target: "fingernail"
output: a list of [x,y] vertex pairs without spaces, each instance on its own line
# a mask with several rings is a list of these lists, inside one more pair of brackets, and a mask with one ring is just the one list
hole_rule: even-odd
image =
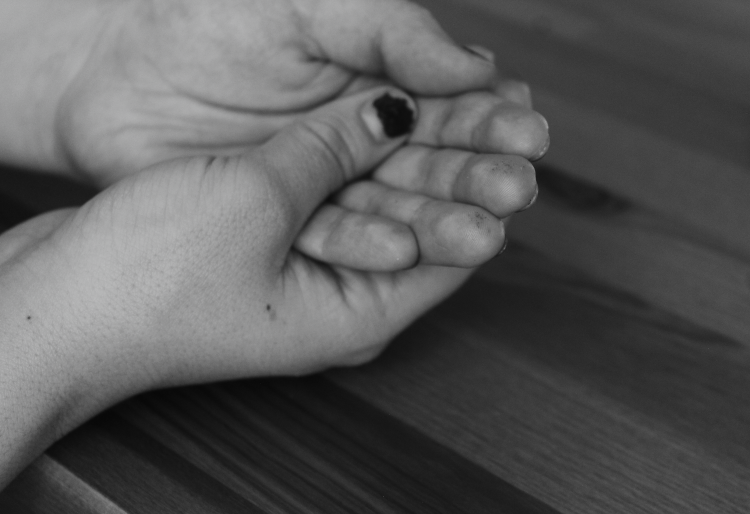
[[371,105],[367,105],[362,113],[363,120],[374,137],[378,140],[382,140],[384,135],[390,138],[398,138],[411,132],[414,126],[416,115],[416,107],[412,99],[402,93],[400,94],[394,91],[388,91],[376,99]]
[[532,198],[527,205],[517,211],[517,212],[521,212],[526,210],[528,209],[536,203],[538,196],[539,192],[539,188],[537,184]]
[[545,117],[544,116],[540,116],[542,121],[544,125],[546,130],[549,131],[549,124]]
[[463,49],[474,56],[478,57],[493,64],[495,63],[495,57],[494,53],[490,50],[486,48],[479,45],[462,45]]
[[549,149],[550,145],[550,137],[548,136],[545,142],[540,149],[532,159],[529,160],[534,161],[536,161],[542,158],[546,154]]
[[499,256],[505,252],[508,246],[508,238],[506,235],[503,245],[497,254],[496,257]]

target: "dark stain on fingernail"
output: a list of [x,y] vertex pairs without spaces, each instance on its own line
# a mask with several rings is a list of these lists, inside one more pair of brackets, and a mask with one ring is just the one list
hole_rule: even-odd
[[393,138],[399,137],[408,134],[412,130],[415,119],[415,114],[405,99],[392,96],[388,93],[386,93],[374,101],[373,105],[383,126],[384,132],[388,137]]

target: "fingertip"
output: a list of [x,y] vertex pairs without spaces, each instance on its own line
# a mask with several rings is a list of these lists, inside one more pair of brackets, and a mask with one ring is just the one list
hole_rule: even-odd
[[505,228],[503,222],[482,208],[468,207],[460,209],[455,209],[450,213],[442,215],[437,223],[431,228],[434,239],[434,248],[424,260],[428,264],[451,266],[465,268],[472,268],[480,265],[497,255],[502,247],[505,237]]
[[550,146],[551,140],[548,134],[545,141],[537,151],[535,155],[530,158],[531,161],[537,161],[544,157],[548,151]]
[[501,221],[483,209],[477,208],[469,213],[470,223],[466,230],[460,235],[461,239],[460,243],[462,250],[461,255],[457,262],[462,267],[476,267],[490,260],[501,252],[505,241],[505,226]]
[[474,147],[487,152],[494,152],[519,155],[531,160],[540,159],[544,154],[549,144],[548,122],[541,114],[520,105],[509,102],[504,102],[495,108],[475,133]]
[[451,95],[474,90],[489,90],[494,83],[496,72],[493,52],[476,45],[460,46],[446,33],[430,12],[423,8],[407,3],[408,8],[394,24],[393,30],[385,29],[383,36],[383,55],[387,71],[398,84],[421,95],[436,96]]
[[458,176],[453,186],[453,196],[455,200],[467,204],[480,206],[500,218],[522,210],[529,205],[537,188],[535,171],[533,165],[525,158],[515,155],[506,155],[484,154],[475,156],[468,161]]
[[456,44],[436,41],[424,42],[422,46],[411,51],[409,57],[404,57],[392,63],[393,77],[402,86],[421,95],[430,96],[447,96],[473,91],[488,90],[492,88],[495,75],[495,67],[491,62],[471,54]]
[[519,79],[513,79],[499,78],[493,87],[493,92],[498,96],[508,101],[517,103],[529,109],[533,108],[531,89],[528,83]]

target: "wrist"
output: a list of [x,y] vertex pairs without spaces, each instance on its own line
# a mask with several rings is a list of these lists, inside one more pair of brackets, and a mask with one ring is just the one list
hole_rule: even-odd
[[55,354],[53,333],[35,319],[23,293],[19,294],[19,282],[13,273],[0,273],[0,427],[0,490],[9,483],[14,476],[60,437],[75,426],[74,420],[81,417],[76,392],[81,389],[75,382],[75,377],[59,354]]
[[102,374],[93,373],[96,358],[84,350],[92,344],[107,345],[103,337],[90,340],[97,332],[88,331],[74,322],[78,309],[71,307],[70,295],[58,277],[63,263],[44,248],[44,240],[29,244],[31,238],[25,238],[20,249],[18,236],[10,232],[0,236],[0,254],[6,257],[0,264],[0,490],[20,471],[55,441],[94,415],[120,399],[105,380],[96,380]]

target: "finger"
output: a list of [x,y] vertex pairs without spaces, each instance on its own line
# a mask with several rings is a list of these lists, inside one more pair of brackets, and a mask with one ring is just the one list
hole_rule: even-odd
[[[531,109],[532,105],[531,91],[529,86],[519,75],[507,66],[497,72],[493,86],[491,89],[496,95],[508,101],[512,101]],[[464,45],[465,49],[495,64],[496,60],[494,52],[483,46],[479,45]]]
[[297,216],[296,220],[300,227],[329,195],[347,183],[369,171],[404,142],[416,119],[416,107],[413,100],[400,90],[386,87],[347,97],[331,103],[284,129],[248,156],[254,161],[260,160],[278,185],[283,196]]
[[394,274],[377,273],[368,275],[365,279],[360,272],[344,269],[336,269],[340,282],[346,284],[347,306],[357,314],[350,317],[347,326],[341,324],[340,317],[334,317],[325,311],[321,316],[328,316],[329,321],[324,326],[329,332],[323,336],[328,340],[351,345],[356,340],[360,350],[356,353],[349,353],[345,359],[339,359],[337,365],[360,365],[373,359],[386,347],[388,342],[416,319],[455,292],[470,276],[474,270],[452,267],[420,265]]
[[509,102],[494,94],[486,92],[474,92],[450,98],[420,98],[418,104],[420,112],[420,117],[409,142],[437,147],[452,147],[484,153],[495,153],[514,154],[533,160],[541,158],[549,146],[548,123],[540,114],[515,102]]
[[533,109],[533,105],[531,89],[528,83],[522,79],[512,74],[499,74],[491,91],[498,96],[508,101],[517,103],[529,109]]
[[416,264],[419,252],[415,236],[407,226],[378,216],[353,212],[337,205],[325,204],[313,215],[298,237],[294,245],[297,250],[314,259],[332,265],[344,266],[348,268],[366,271],[395,271],[409,268]]
[[529,207],[535,199],[538,190],[533,166],[524,158],[512,155],[481,154],[451,149],[438,149],[415,145],[409,145],[400,149],[379,166],[372,178],[391,187],[415,193],[439,200],[475,205],[483,208],[499,219]]
[[372,181],[362,181],[349,186],[336,195],[334,202],[347,209],[366,214],[375,214],[409,226],[414,234],[418,243],[420,264],[466,267],[475,267],[496,255],[502,247],[504,240],[504,225],[499,219],[480,207],[431,199],[425,196],[400,190]]
[[309,29],[317,45],[311,50],[316,58],[329,60],[355,70],[374,75],[385,75],[400,86],[413,92],[426,95],[446,95],[492,87],[495,75],[494,63],[458,45],[447,35],[426,9],[402,0],[326,0],[319,2],[300,3],[300,9],[309,9],[303,17],[311,21]]

